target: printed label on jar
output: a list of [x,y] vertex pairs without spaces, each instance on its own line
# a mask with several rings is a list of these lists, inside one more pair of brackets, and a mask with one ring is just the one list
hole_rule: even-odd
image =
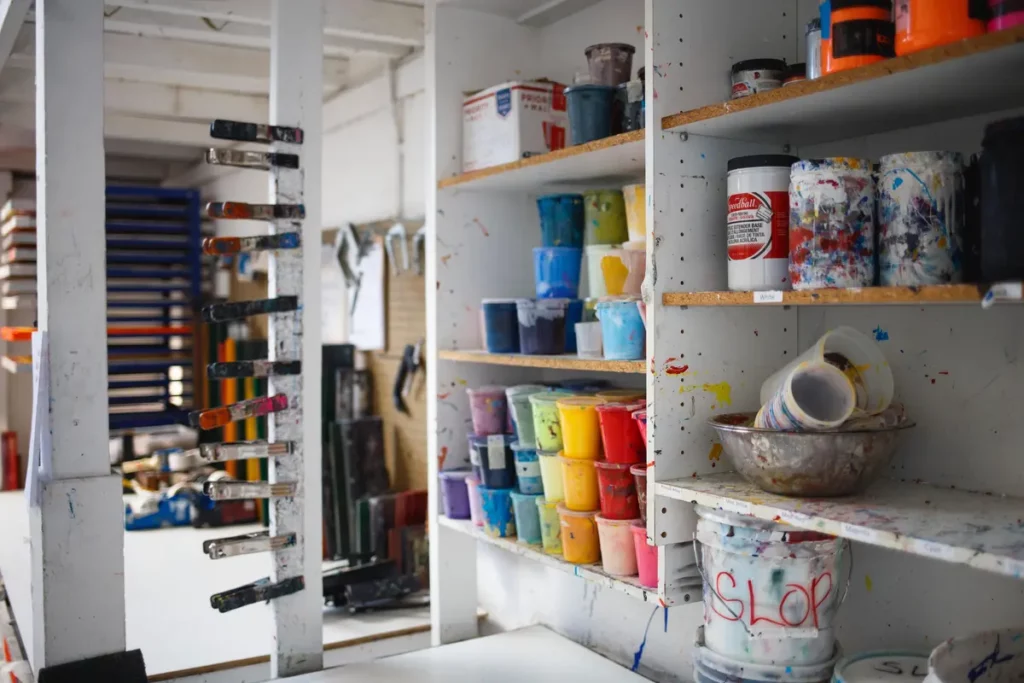
[[487,440],[488,464],[488,470],[497,470],[506,468],[506,454],[505,437],[501,435],[488,435]]
[[773,258],[778,259],[788,258],[789,207],[789,192],[770,191],[734,194],[729,197],[727,223],[728,260],[735,261]]
[[731,99],[737,99],[753,95],[758,93],[781,88],[783,76],[782,72],[765,70],[745,71],[734,74],[732,88]]

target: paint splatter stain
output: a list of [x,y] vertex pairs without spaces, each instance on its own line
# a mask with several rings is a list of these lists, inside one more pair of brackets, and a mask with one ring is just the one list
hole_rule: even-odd
[[631,669],[634,673],[638,670],[647,640],[648,632],[654,617],[660,607],[655,606],[649,618],[644,631],[643,638],[638,648],[634,654],[633,664]]
[[450,396],[450,392],[445,392],[447,393],[438,394],[438,400],[442,400],[441,401],[445,400]]
[[686,373],[689,369],[689,365],[683,365],[681,366],[670,366],[666,368],[666,373],[669,375],[682,375]]
[[865,586],[868,592],[871,592],[873,589],[873,583],[870,575],[865,574]]
[[[716,462],[720,460],[723,450],[723,446],[719,443],[714,443],[708,455],[709,461]],[[693,474],[696,476],[696,473]]]
[[950,372],[946,371],[939,371],[938,374],[940,375],[944,375],[948,376]]
[[932,385],[936,384],[936,379],[932,378],[930,381],[930,382]]
[[894,190],[900,187],[903,183],[903,179],[898,177],[894,180],[893,184],[893,188]]
[[754,332],[755,336],[759,336],[759,331],[755,329]]
[[874,337],[876,341],[880,342],[889,340],[889,333],[878,325],[873,331]]
[[461,378],[457,378],[456,381],[459,385],[463,386],[467,386],[468,383],[467,380]]
[[703,384],[701,387],[703,391],[711,393],[715,396],[716,401],[728,405],[732,405],[731,400],[731,387],[729,383],[725,382],[713,384]]
[[442,446],[440,453],[438,457],[438,468],[439,470],[443,469],[444,464],[447,457],[448,451],[448,446]]
[[444,266],[448,266],[448,261],[452,258],[451,254],[440,257],[440,260]]
[[489,232],[482,222],[478,218],[474,218],[472,222],[478,226],[482,233],[485,238],[490,236]]

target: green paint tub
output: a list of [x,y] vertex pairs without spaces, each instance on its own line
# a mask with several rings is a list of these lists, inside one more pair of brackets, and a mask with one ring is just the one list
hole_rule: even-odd
[[624,196],[622,190],[589,190],[584,192],[585,245],[619,245],[629,240]]
[[529,395],[532,412],[534,429],[534,438],[539,449],[546,451],[560,451],[563,445],[559,414],[556,403],[558,399],[574,396],[573,392],[552,391],[544,393]]
[[549,502],[545,497],[538,497],[536,501],[540,524],[542,547],[547,554],[562,555],[561,532],[561,525],[557,507],[558,501]]

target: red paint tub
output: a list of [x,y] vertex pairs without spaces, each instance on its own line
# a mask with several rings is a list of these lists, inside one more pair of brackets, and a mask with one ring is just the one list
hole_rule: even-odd
[[647,513],[647,470],[648,464],[643,463],[630,466],[630,472],[634,479],[637,494],[640,516],[644,523],[646,523]]
[[644,410],[639,410],[633,413],[632,416],[637,423],[642,438],[645,444],[647,440],[647,412],[645,408]]
[[638,500],[633,478],[628,464],[621,464],[595,460],[594,465],[597,474],[600,506],[602,516],[610,520],[627,520],[640,518]]
[[657,588],[658,582],[658,557],[657,546],[647,544],[646,525],[641,522],[634,522],[631,528],[638,572],[641,585],[648,588]]
[[609,403],[596,406],[605,456],[608,462],[622,464],[633,464],[645,461],[646,449],[645,439],[641,435],[637,421],[633,419],[632,414],[642,407],[640,403]]

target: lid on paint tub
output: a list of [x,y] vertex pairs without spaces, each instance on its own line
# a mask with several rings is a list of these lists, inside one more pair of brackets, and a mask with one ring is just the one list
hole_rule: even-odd
[[889,11],[892,9],[892,0],[831,0],[831,10],[833,13],[848,9],[863,7],[869,7],[880,8]]
[[736,63],[732,66],[732,73],[735,74],[746,71],[756,71],[760,70],[779,71],[781,72],[786,70],[786,62],[780,59],[766,58],[757,58],[740,61]]
[[787,155],[751,155],[729,159],[726,169],[730,172],[736,170],[765,167],[778,168],[789,168],[800,160],[798,157]]
[[903,651],[875,651],[855,654],[841,660],[837,663],[833,678],[833,683],[913,683],[922,679],[928,672],[928,654]]
[[557,505],[558,514],[571,517],[591,518],[595,518],[600,514],[600,510],[588,511],[575,511],[568,508],[564,502],[558,502]]
[[515,305],[519,299],[515,298],[486,298],[481,300],[481,305],[492,304],[508,304]]
[[513,451],[520,452],[531,451],[535,452],[539,452],[537,446],[528,444],[522,444],[518,441],[514,441],[510,446]]

